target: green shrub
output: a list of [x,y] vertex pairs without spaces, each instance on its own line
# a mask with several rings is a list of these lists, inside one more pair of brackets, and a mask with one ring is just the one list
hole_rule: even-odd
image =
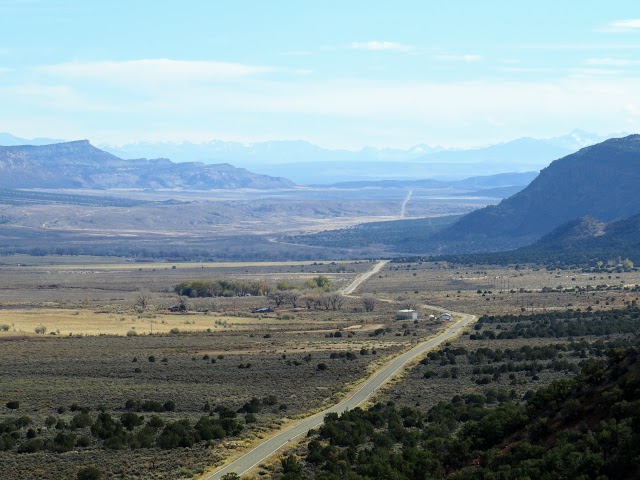
[[90,415],[86,413],[79,413],[73,417],[69,426],[73,429],[90,427],[94,423]]
[[148,420],[147,425],[148,426],[154,429],[158,429],[163,427],[164,426],[164,422],[159,416],[155,415],[154,415]]
[[43,440],[37,438],[35,439],[30,439],[26,441],[19,445],[18,449],[18,453],[35,453],[40,451],[45,448],[45,444]]
[[102,477],[102,472],[97,468],[93,466],[87,466],[89,467],[84,467],[78,471],[77,476],[77,480],[100,480]]
[[131,431],[137,426],[141,425],[143,422],[143,417],[131,412],[128,412],[121,415],[120,420],[121,424],[128,430]]
[[76,444],[77,447],[84,448],[88,447],[91,445],[91,441],[90,437],[86,435],[82,435],[77,439]]
[[57,453],[61,453],[70,451],[73,449],[76,442],[76,435],[69,433],[59,432],[53,441],[53,444],[50,449]]

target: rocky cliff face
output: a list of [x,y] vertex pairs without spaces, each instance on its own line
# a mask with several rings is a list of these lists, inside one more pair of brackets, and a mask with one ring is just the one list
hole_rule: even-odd
[[640,135],[632,135],[624,138],[613,139],[583,149],[573,154],[552,162],[527,188],[496,205],[472,212],[428,242],[444,252],[455,250],[465,252],[507,249],[529,244],[566,222],[580,217],[589,216],[608,222],[640,213],[640,196],[637,192],[640,184]]

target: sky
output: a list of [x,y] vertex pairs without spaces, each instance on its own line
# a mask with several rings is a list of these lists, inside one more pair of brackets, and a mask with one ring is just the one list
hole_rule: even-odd
[[26,138],[41,137],[90,140],[94,143],[118,145],[137,142],[226,140],[249,143],[274,140],[304,140],[329,148],[358,149],[365,146],[405,148],[421,143],[450,147],[480,146],[525,136],[541,138],[559,136],[577,128],[599,134],[640,131],[640,9],[636,1],[515,1],[504,0],[398,1],[309,0],[157,1],[0,0],[0,130]]

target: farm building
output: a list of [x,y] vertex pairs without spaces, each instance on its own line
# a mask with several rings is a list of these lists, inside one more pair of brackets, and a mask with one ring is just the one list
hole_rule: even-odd
[[418,318],[418,312],[414,310],[406,309],[405,309],[397,311],[396,320],[417,320]]

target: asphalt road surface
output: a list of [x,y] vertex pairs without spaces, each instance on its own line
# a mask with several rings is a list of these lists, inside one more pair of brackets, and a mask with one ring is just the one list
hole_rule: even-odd
[[[452,312],[458,319],[450,324],[446,330],[437,336],[418,344],[410,350],[398,356],[371,376],[361,387],[340,403],[285,429],[276,435],[264,441],[248,452],[204,479],[211,480],[220,479],[223,475],[233,472],[239,475],[246,473],[298,437],[317,427],[323,423],[325,415],[329,413],[340,413],[355,408],[363,403],[375,392],[397,373],[403,370],[410,361],[422,355],[458,334],[463,329],[477,318],[473,315]],[[378,271],[384,264],[377,264]],[[445,310],[437,307],[430,307],[441,311]]]

